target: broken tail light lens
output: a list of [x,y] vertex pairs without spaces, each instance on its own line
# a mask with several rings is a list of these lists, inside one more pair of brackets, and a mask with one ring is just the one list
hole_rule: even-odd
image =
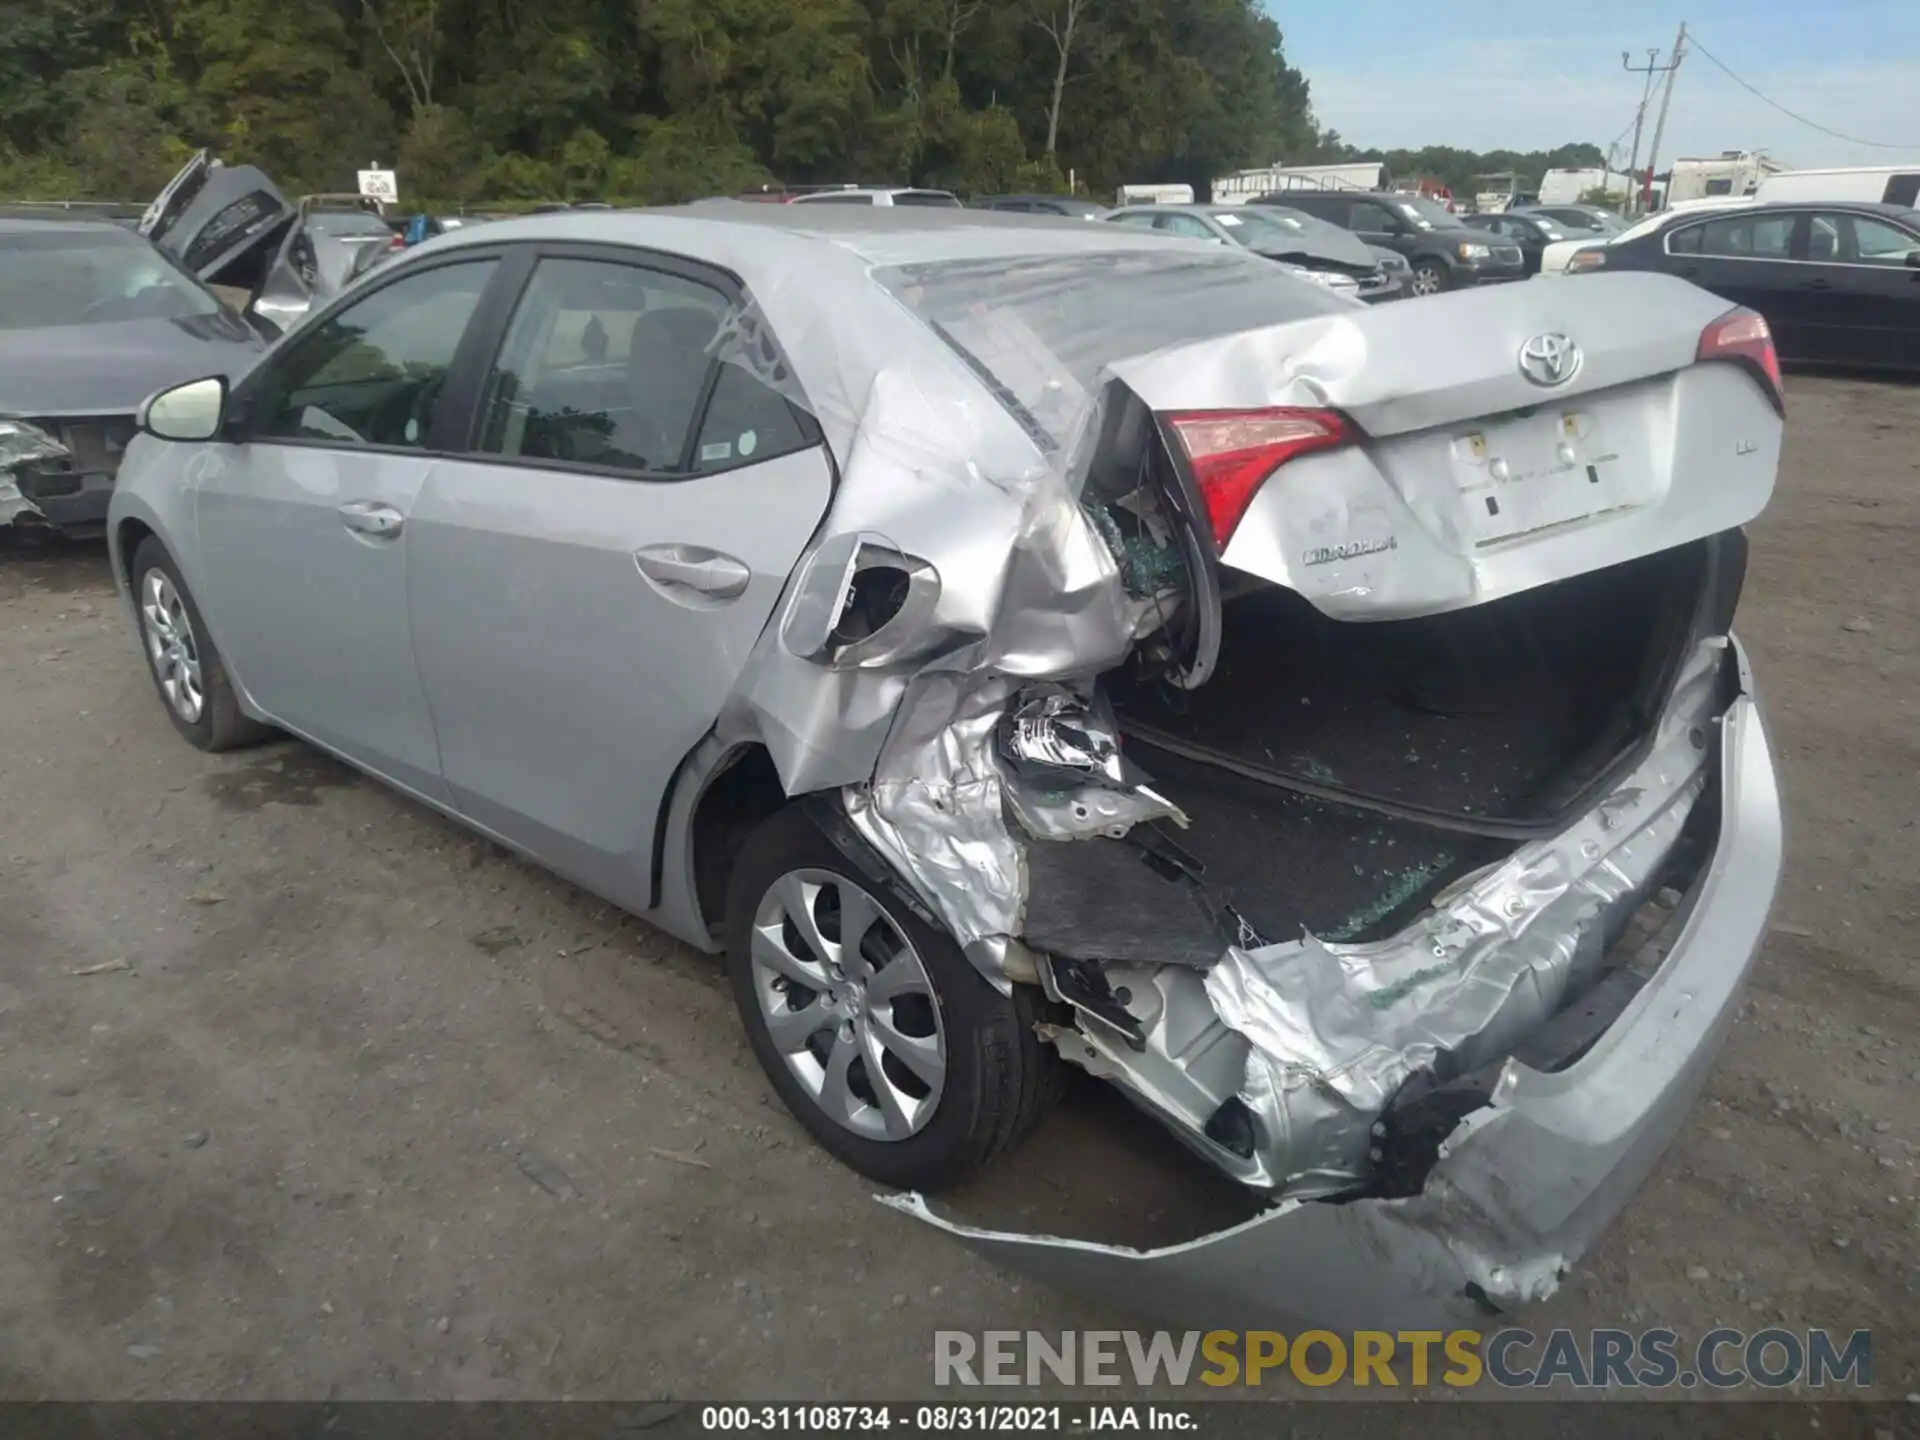
[[1338,448],[1355,438],[1345,419],[1334,411],[1298,408],[1273,408],[1256,410],[1187,412],[1164,415],[1163,421],[1185,457],[1203,501],[1218,549],[1223,552],[1256,493],[1277,468],[1301,455]]
[[1700,338],[1696,354],[1697,362],[1730,361],[1742,364],[1762,382],[1776,410],[1784,415],[1784,394],[1781,367],[1769,325],[1763,315],[1740,307],[1727,313],[1706,327]]

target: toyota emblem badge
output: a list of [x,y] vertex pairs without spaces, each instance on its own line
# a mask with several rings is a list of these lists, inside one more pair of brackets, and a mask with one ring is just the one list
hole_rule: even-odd
[[1565,334],[1550,332],[1531,337],[1521,348],[1519,355],[1519,368],[1527,380],[1539,386],[1548,387],[1561,385],[1572,379],[1579,369],[1582,361],[1582,353],[1573,340]]

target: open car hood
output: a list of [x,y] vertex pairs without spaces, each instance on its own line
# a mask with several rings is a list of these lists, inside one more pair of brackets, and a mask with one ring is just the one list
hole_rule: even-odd
[[254,166],[227,167],[216,163],[204,151],[198,152],[157,197],[141,220],[140,231],[203,282],[218,283],[246,257],[271,250],[283,239],[296,211],[267,174]]
[[1260,254],[1311,267],[1336,268],[1358,276],[1378,267],[1370,247],[1351,232],[1304,214],[1285,213],[1272,216],[1272,223],[1287,234],[1287,242],[1281,244],[1277,235],[1265,231],[1256,248]]
[[176,223],[185,207],[197,193],[212,165],[210,152],[203,148],[195,153],[169,181],[149,204],[136,224],[137,233],[157,243]]

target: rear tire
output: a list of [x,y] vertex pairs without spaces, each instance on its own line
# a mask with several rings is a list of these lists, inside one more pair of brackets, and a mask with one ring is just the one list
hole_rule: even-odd
[[260,742],[273,734],[271,728],[245,715],[201,615],[177,567],[157,537],[148,536],[135,550],[130,571],[139,640],[164,709],[177,731],[192,745],[206,752],[218,752]]
[[[855,1170],[888,1186],[934,1190],[972,1174],[1027,1135],[1060,1091],[1063,1066],[1033,1029],[1041,997],[1028,986],[1004,996],[981,975],[950,936],[923,921],[883,886],[862,875],[801,809],[790,807],[766,821],[744,845],[730,881],[725,927],[728,970],[749,1042],[783,1104],[824,1148]],[[861,929],[852,947],[842,946],[843,920]]]

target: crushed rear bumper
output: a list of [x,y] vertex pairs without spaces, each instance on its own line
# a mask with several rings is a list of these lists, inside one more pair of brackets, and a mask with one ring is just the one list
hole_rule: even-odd
[[1676,914],[1677,932],[1659,968],[1592,1048],[1568,1068],[1550,1074],[1509,1059],[1487,1105],[1467,1116],[1448,1137],[1421,1193],[1409,1198],[1286,1202],[1234,1228],[1166,1249],[1140,1251],[1065,1239],[980,1230],[938,1217],[917,1194],[884,1200],[948,1231],[992,1260],[1168,1323],[1242,1328],[1296,1320],[1337,1329],[1432,1327],[1465,1324],[1546,1299],[1624,1207],[1682,1124],[1706,1079],[1763,938],[1782,863],[1782,827],[1776,776],[1746,660],[1736,649],[1741,689],[1720,723],[1720,824],[1714,850]]

